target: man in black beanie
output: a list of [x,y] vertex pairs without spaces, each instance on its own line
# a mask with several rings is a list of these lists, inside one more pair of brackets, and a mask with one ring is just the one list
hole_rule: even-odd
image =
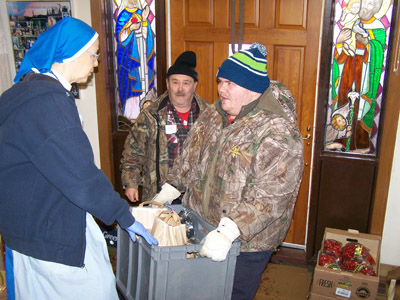
[[[184,140],[192,126],[202,111],[207,107],[208,103],[195,92],[198,81],[198,75],[196,71],[196,54],[192,51],[185,51],[178,57],[173,65],[168,69],[166,82],[168,90],[160,96],[140,113],[126,140],[121,161],[122,183],[126,195],[130,201],[135,202],[139,200],[138,186],[142,186],[142,201],[150,201],[160,189],[160,184],[164,180],[176,157],[181,153]],[[180,203],[180,192],[175,199],[174,204]]]

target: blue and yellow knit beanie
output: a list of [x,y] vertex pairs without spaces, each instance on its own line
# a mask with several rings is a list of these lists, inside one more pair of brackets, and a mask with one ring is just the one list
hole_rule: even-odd
[[221,77],[233,82],[242,87],[255,92],[262,93],[269,87],[270,81],[267,71],[267,61],[266,57],[267,52],[265,47],[261,44],[257,43],[253,43],[248,50],[241,50],[232,55],[224,61],[217,71],[216,78]]

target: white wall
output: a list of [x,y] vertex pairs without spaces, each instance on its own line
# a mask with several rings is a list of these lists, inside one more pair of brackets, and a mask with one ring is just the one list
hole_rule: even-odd
[[0,94],[12,86],[14,78],[16,74],[13,55],[8,54],[13,53],[13,49],[10,31],[9,16],[8,18],[7,6],[5,1],[0,1],[0,27],[0,39],[2,39],[0,47],[0,55],[1,73],[2,71],[0,82]]
[[397,132],[396,142],[393,162],[390,185],[389,189],[384,228],[382,239],[381,254],[381,263],[398,266],[400,266],[400,184],[399,186],[400,178],[400,120],[399,122]]
[[[95,160],[96,165],[100,168],[100,161],[99,140],[98,131],[97,108],[95,88],[95,81],[94,77],[89,80],[86,86],[81,86],[79,91],[80,95],[80,99],[77,99],[76,102],[78,109],[80,116],[81,114],[83,128],[86,133],[87,134],[93,149]],[[71,0],[72,9],[71,7],[73,17],[80,19],[91,25],[91,19],[90,0]]]

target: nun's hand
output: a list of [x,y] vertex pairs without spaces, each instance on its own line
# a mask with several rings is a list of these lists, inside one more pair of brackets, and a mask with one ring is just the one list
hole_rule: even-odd
[[153,237],[149,231],[145,229],[145,228],[140,222],[136,221],[129,227],[125,229],[129,234],[133,242],[136,242],[137,238],[136,239],[136,235],[142,236],[147,242],[150,245],[158,245],[158,241]]

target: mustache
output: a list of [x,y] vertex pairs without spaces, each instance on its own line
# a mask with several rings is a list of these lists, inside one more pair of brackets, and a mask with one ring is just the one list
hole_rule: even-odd
[[186,96],[186,93],[182,92],[178,92],[174,94],[177,96]]

